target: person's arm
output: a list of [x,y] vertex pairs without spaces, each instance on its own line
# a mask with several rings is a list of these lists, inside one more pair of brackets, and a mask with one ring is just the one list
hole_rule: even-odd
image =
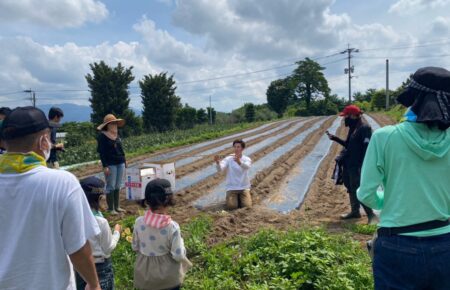
[[138,252],[140,249],[140,242],[139,237],[137,232],[138,226],[138,220],[136,220],[134,227],[133,233],[132,244],[132,249],[136,252]]
[[87,243],[79,250],[69,256],[74,268],[80,275],[87,284],[86,289],[90,289],[101,290],[99,282],[91,249],[89,242],[85,242]]
[[97,139],[98,144],[97,148],[97,152],[99,153],[100,158],[103,168],[105,168],[108,166],[106,156],[105,157],[106,149],[106,142],[105,138],[102,133],[100,133]]
[[112,251],[115,249],[120,238],[120,226],[116,225],[113,233],[112,235],[111,230],[109,227],[107,220],[103,220],[105,221],[99,224],[101,231],[101,246],[103,253],[107,256],[111,255]]
[[243,158],[242,157],[240,166],[244,169],[249,169],[251,167],[252,163],[251,159],[249,158]]
[[357,196],[360,201],[367,206],[374,209],[383,209],[384,193],[382,192],[376,192],[381,184],[382,186],[384,175],[384,167],[383,144],[375,134],[370,142],[364,160],[361,175],[361,181],[360,186],[357,192]]
[[171,255],[174,260],[178,262],[180,262],[187,259],[186,254],[186,249],[184,245],[184,242],[181,236],[181,232],[180,228],[177,224],[173,226],[175,227],[174,232],[172,238],[171,251]]
[[216,160],[216,167],[218,172],[220,172],[226,169],[226,168],[228,164],[228,157],[225,158],[219,161]]

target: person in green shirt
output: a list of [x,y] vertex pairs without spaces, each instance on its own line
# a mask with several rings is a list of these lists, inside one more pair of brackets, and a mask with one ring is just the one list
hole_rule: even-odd
[[415,73],[410,84],[398,98],[398,102],[408,107],[404,122],[394,126],[388,126],[374,132],[363,163],[360,188],[357,193],[358,199],[365,205],[381,211],[377,232],[378,236],[374,244],[373,270],[376,289],[450,289],[450,174],[450,130],[446,130],[450,127],[450,72],[442,68],[424,67]]

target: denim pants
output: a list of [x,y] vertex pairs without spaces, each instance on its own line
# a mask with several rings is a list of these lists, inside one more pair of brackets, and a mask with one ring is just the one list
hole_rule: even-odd
[[417,237],[401,236],[380,237],[375,241],[373,268],[376,290],[395,289],[406,289],[441,290],[450,289],[450,233],[442,235],[422,238]]
[[110,165],[108,166],[109,170],[109,175],[105,176],[106,182],[106,192],[109,193],[116,190],[120,190],[123,187],[125,170],[125,165],[123,162],[122,164],[116,165]]
[[[96,269],[101,289],[104,290],[114,290],[114,276],[112,264],[110,257],[109,259],[106,259],[104,263],[96,263]],[[76,274],[76,278],[77,290],[84,290],[86,286],[86,283],[77,272]]]

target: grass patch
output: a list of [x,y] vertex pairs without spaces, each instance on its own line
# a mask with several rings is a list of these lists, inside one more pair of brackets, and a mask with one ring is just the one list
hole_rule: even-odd
[[377,225],[358,224],[346,224],[344,227],[354,233],[366,235],[372,235],[376,232],[377,228]]
[[400,105],[397,105],[393,107],[388,111],[385,111],[384,113],[395,121],[398,122],[402,121],[403,118],[406,111],[406,109],[404,106]]

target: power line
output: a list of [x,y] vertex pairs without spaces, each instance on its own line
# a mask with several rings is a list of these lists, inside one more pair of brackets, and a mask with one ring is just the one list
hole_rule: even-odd
[[440,45],[450,44],[450,40],[444,40],[446,41],[428,42],[420,44],[412,45],[397,46],[391,47],[386,47],[372,48],[362,49],[359,51],[363,52],[367,51],[386,50],[398,50],[412,48],[417,48],[433,46]]
[[422,55],[412,56],[414,55],[406,56],[358,56],[355,58],[360,59],[396,59],[394,58],[400,59],[419,58],[428,58],[445,57],[450,56],[450,54],[442,54],[438,55]]

